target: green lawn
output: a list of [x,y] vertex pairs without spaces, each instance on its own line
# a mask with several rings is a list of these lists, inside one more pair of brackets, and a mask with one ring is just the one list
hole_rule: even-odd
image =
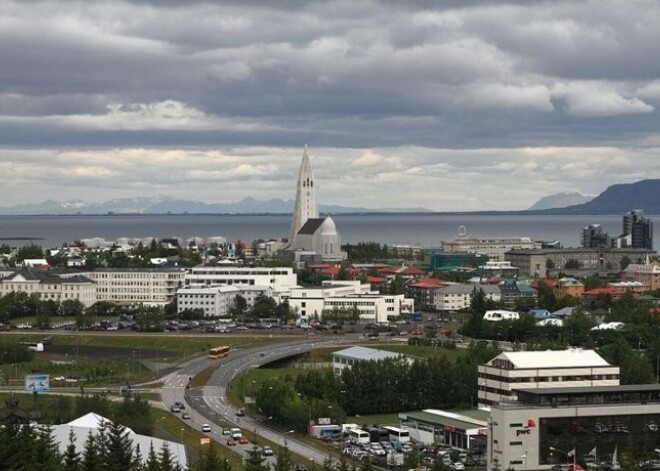
[[451,361],[455,360],[459,357],[465,356],[467,353],[467,349],[451,348],[447,348],[428,346],[393,344],[387,344],[385,345],[378,345],[377,348],[398,353],[424,358],[439,357],[444,356]]

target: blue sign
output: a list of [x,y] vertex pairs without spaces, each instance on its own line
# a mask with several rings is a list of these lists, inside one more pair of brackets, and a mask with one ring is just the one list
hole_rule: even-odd
[[26,375],[25,380],[25,390],[28,392],[45,392],[49,390],[49,375],[39,374],[33,374],[31,375]]

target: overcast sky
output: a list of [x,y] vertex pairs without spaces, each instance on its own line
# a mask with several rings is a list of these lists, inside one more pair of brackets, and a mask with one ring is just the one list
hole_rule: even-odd
[[541,196],[559,192],[597,194],[609,185],[660,176],[660,116],[660,3],[654,0],[542,1],[370,1],[242,0],[215,2],[193,1],[0,0],[0,207],[51,199],[96,201],[135,196],[166,196],[210,202],[232,202],[244,197],[292,199],[303,146],[309,144],[320,203],[368,207],[424,207],[438,211],[528,208]]

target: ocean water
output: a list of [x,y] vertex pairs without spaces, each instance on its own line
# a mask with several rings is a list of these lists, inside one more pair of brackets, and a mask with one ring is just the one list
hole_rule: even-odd
[[[100,237],[110,241],[122,237],[135,238],[154,237],[159,238],[174,237],[187,238],[195,236],[204,237],[222,236],[231,241],[252,241],[258,239],[275,239],[287,237],[291,218],[286,215],[122,215],[78,216],[0,216],[0,238],[2,242],[12,246],[21,246],[31,242],[21,238],[35,238],[33,242],[45,248],[55,247],[78,239]],[[483,215],[402,214],[379,214],[375,215],[333,215],[343,243],[356,243],[362,241],[376,241],[388,244],[408,244],[426,247],[439,247],[442,241],[454,238],[460,225],[464,225],[474,237],[516,236],[528,236],[536,240],[558,240],[566,247],[579,247],[582,228],[589,224],[601,224],[610,235],[619,235],[622,230],[622,216],[595,216]],[[657,230],[653,247],[660,247],[660,230]]]

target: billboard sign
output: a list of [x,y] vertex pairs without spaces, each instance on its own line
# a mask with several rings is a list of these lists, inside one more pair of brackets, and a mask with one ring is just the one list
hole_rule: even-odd
[[49,390],[49,375],[43,374],[33,374],[25,376],[25,392],[45,392]]

